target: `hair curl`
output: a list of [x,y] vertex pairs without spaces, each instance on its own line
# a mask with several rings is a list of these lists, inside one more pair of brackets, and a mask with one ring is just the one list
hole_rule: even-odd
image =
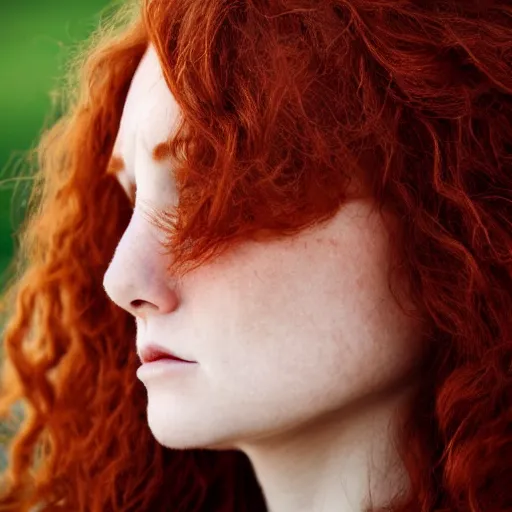
[[10,318],[4,331],[5,358],[0,406],[4,416],[18,400],[25,404],[26,416],[10,448],[10,466],[5,475],[0,510],[26,511],[38,503],[44,511],[205,511],[244,512],[265,510],[264,499],[248,459],[241,452],[173,451],[158,445],[147,427],[144,390],[135,378],[134,319],[108,300],[101,281],[131,214],[129,202],[107,167],[131,78],[149,43],[154,44],[163,65],[165,79],[183,111],[182,125],[166,148],[179,164],[174,169],[180,200],[175,212],[152,212],[150,216],[168,235],[166,247],[173,256],[168,271],[181,275],[251,236],[284,236],[331,217],[348,198],[351,178],[359,177],[376,204],[390,208],[399,220],[394,259],[409,281],[412,296],[428,322],[420,387],[400,436],[401,455],[411,480],[410,493],[396,498],[388,510],[395,512],[501,512],[512,509],[512,129],[512,9],[508,1],[451,0],[147,0],[125,17],[120,31],[108,30],[106,42],[95,41],[81,69],[79,85],[72,83],[65,114],[42,138],[30,210],[21,232],[17,274],[4,294],[3,313]]

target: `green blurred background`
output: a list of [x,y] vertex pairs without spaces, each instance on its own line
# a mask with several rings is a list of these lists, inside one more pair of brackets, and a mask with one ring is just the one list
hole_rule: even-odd
[[[70,2],[59,0],[3,0],[0,5],[0,16],[2,29],[0,33],[0,112],[1,116],[0,135],[0,283],[5,283],[7,266],[13,257],[14,243],[13,233],[23,218],[27,195],[30,190],[30,181],[16,181],[12,178],[22,174],[23,168],[21,164],[26,152],[36,144],[50,112],[51,103],[50,94],[65,71],[65,60],[71,48],[90,34],[98,25],[101,13],[110,2],[106,0],[74,0]],[[9,434],[8,427],[0,424],[0,470],[5,464],[6,458],[2,448]]]

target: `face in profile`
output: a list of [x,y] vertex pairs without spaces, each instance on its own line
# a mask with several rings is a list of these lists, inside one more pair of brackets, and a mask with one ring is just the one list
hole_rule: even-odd
[[137,70],[127,98],[113,155],[122,166],[118,181],[134,201],[133,213],[105,275],[104,288],[112,300],[135,317],[137,329],[136,351],[153,342],[187,360],[197,362],[167,371],[140,374],[147,391],[149,427],[158,441],[171,448],[237,448],[291,432],[334,415],[344,418],[373,400],[391,394],[411,381],[418,352],[420,325],[402,311],[391,294],[388,281],[389,249],[393,237],[368,199],[347,202],[332,219],[289,238],[260,242],[248,241],[175,281],[166,274],[167,260],[159,247],[162,236],[143,214],[143,203],[160,209],[178,201],[170,160],[154,159],[155,148],[170,138],[178,123],[180,110],[164,80],[156,53],[150,47]]

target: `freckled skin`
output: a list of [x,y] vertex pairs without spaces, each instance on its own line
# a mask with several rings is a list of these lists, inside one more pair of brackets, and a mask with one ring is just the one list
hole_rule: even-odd
[[[151,48],[144,58],[131,85],[113,154],[126,162],[119,180],[124,187],[136,181],[137,197],[133,215],[105,275],[104,286],[111,299],[136,317],[138,346],[153,341],[198,364],[192,372],[146,380],[149,425],[157,440],[171,448],[241,449],[251,456],[262,482],[281,479],[284,473],[268,477],[283,459],[268,465],[264,447],[278,440],[281,447],[300,433],[301,445],[322,446],[327,450],[345,449],[348,441],[337,439],[333,432],[349,432],[353,414],[359,432],[368,432],[368,438],[377,438],[385,429],[388,408],[377,417],[384,418],[384,425],[372,420],[379,430],[378,436],[359,418],[368,417],[370,404],[392,402],[407,387],[418,356],[419,325],[400,310],[388,289],[388,232],[368,200],[354,200],[343,207],[333,219],[288,239],[246,243],[186,276],[180,283],[165,278],[166,262],[158,250],[158,234],[137,207],[142,199],[162,206],[177,196],[167,160],[157,148],[167,139],[178,119],[179,109],[163,79],[155,52]],[[365,480],[365,465],[353,463],[350,472]],[[308,465],[318,454],[301,451],[301,461]],[[331,463],[342,473],[342,456]],[[268,484],[268,496],[274,496],[272,486]],[[345,425],[333,431],[332,424]]]

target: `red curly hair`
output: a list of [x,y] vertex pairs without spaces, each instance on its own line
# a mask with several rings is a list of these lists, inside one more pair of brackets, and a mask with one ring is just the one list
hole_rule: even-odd
[[5,417],[18,400],[24,405],[25,417],[10,447],[10,466],[4,475],[0,511],[28,511],[37,503],[43,511],[260,512],[267,509],[247,456],[237,451],[171,450],[158,445],[148,429],[144,386],[136,379],[135,319],[108,300],[101,281],[132,212],[129,202],[108,166],[130,80],[150,42],[157,49],[167,83],[181,108],[184,122],[165,150],[179,162],[174,171],[180,199],[176,212],[152,212],[151,217],[168,235],[166,247],[173,256],[168,270],[180,275],[218,255],[233,244],[254,236],[287,236],[334,215],[349,197],[349,180],[358,176],[379,207],[392,210],[398,221],[394,259],[410,284],[412,298],[428,322],[421,384],[400,436],[401,455],[411,481],[410,494],[397,497],[387,510],[394,512],[502,512],[512,509],[512,99],[512,8],[508,1],[451,0],[148,0],[124,14],[101,42],[96,39],[80,69],[79,86],[71,82],[65,115],[45,134],[38,149],[39,161],[28,214],[21,230],[17,269],[3,297],[5,359],[0,406]]

